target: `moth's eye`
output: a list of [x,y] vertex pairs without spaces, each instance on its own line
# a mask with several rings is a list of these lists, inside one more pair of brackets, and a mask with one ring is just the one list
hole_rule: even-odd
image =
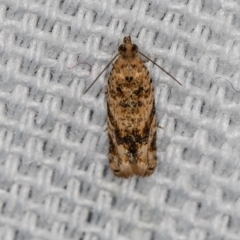
[[126,52],[126,47],[124,45],[120,45],[118,49],[119,52]]
[[133,44],[132,47],[132,51],[134,51],[134,52],[138,50],[138,49],[137,45]]

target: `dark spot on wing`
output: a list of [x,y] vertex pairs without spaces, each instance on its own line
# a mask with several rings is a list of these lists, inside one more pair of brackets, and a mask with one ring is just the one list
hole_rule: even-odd
[[130,82],[134,79],[133,78],[132,76],[126,76],[125,79],[126,80],[129,82]]

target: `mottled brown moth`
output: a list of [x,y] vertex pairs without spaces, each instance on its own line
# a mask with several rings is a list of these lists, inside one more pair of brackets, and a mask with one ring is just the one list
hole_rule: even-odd
[[123,38],[123,44],[119,46],[117,54],[109,63],[85,92],[91,87],[107,67],[117,58],[112,69],[108,80],[107,91],[107,116],[109,147],[109,164],[115,176],[126,178],[136,175],[141,177],[145,177],[152,174],[157,164],[156,147],[156,133],[157,127],[156,120],[154,94],[154,90],[149,72],[144,64],[143,60],[138,56],[138,52],[160,68],[177,82],[181,85],[181,83],[171,75],[141,52],[138,51],[137,45],[132,44],[130,36]]

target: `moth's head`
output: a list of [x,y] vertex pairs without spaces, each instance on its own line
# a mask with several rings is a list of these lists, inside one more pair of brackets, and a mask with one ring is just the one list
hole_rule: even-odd
[[135,57],[138,51],[138,49],[137,45],[133,44],[132,45],[131,38],[129,35],[128,37],[124,37],[123,42],[123,44],[119,46],[118,50],[120,55],[125,58],[130,58]]

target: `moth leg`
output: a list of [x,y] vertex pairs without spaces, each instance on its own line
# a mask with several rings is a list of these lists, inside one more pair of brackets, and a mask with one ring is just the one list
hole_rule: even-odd
[[107,132],[109,128],[106,122],[103,127],[104,130],[102,131]]
[[162,125],[157,124],[157,127],[161,129],[164,129],[164,127],[160,126]]

